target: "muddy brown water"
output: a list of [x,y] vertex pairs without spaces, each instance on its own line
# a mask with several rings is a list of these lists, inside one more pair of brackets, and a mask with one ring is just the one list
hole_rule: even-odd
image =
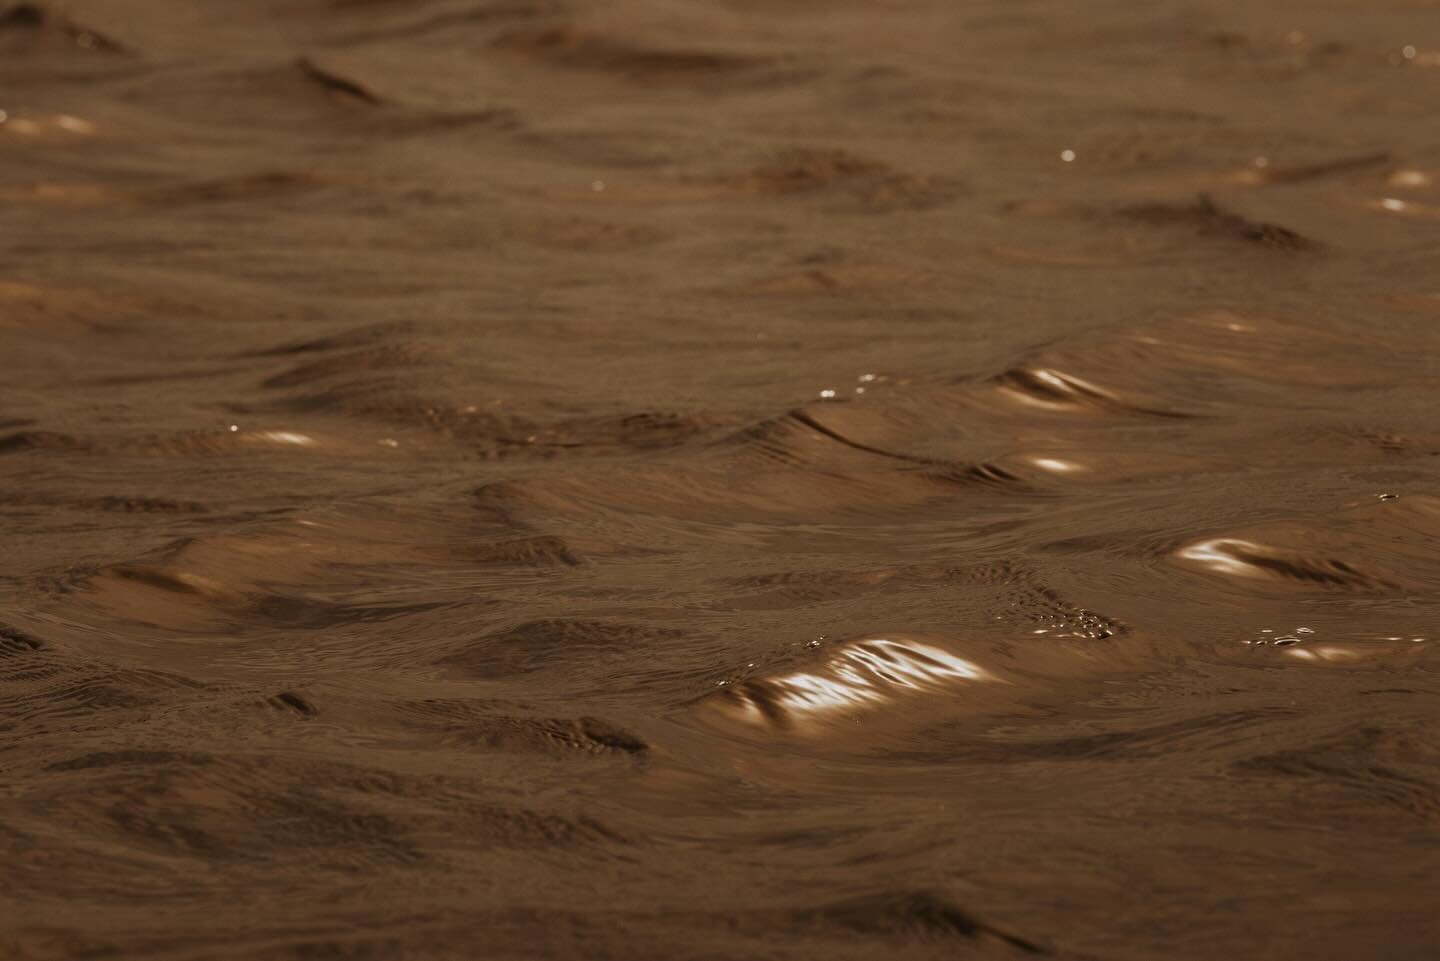
[[1424,0],[1141,3],[1044,0],[256,0],[76,0],[0,10],[0,955],[18,959],[749,959],[754,958],[1419,959],[1437,956],[1440,880],[1440,419],[1440,18]]

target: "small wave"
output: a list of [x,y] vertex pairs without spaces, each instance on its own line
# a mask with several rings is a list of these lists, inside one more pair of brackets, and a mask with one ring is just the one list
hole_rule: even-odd
[[1134,414],[1171,418],[1182,418],[1190,415],[1130,401],[1079,377],[1055,369],[1040,367],[1015,367],[995,377],[992,382],[1005,396],[1026,405],[1055,410],[1084,410]]
[[959,183],[949,178],[908,173],[897,170],[880,161],[843,151],[797,148],[781,153],[744,174],[721,179],[719,184],[743,193],[776,196],[831,194],[842,202],[842,208],[865,213],[882,213],[903,210],[926,210],[942,205],[962,193]]
[[1187,228],[1202,236],[1244,241],[1261,247],[1288,252],[1314,252],[1324,249],[1321,244],[1290,229],[1276,224],[1251,220],[1221,207],[1210,196],[1202,194],[1191,204],[1150,203],[1126,208],[1124,215],[1138,222],[1151,225]]
[[[560,5],[552,0],[488,0],[480,6],[467,5],[460,10],[430,12],[413,9],[419,5],[407,2],[384,2],[380,0],[327,0],[318,12],[327,15],[381,15],[381,21],[372,25],[351,25],[347,19],[345,29],[327,42],[336,45],[354,45],[384,42],[427,40],[443,41],[457,35],[463,36],[467,28],[492,26],[497,24],[538,20],[562,13]],[[398,20],[397,16],[416,14],[413,19]]]
[[347,377],[378,370],[384,371],[417,367],[424,363],[424,357],[417,352],[403,347],[389,345],[333,355],[300,365],[267,378],[261,385],[267,388],[290,388],[304,386],[332,378]]
[[144,89],[146,99],[166,106],[170,112],[197,126],[211,127],[221,122],[210,107],[219,99],[232,105],[222,120],[227,128],[239,126],[262,131],[285,131],[297,136],[340,137],[368,143],[377,139],[421,136],[461,128],[512,130],[521,123],[514,111],[487,105],[469,109],[440,108],[406,101],[373,87],[368,81],[334,65],[303,56],[290,62],[244,69],[198,72],[179,84],[172,82]]
[[1394,586],[1383,579],[1360,570],[1347,561],[1336,558],[1311,556],[1301,552],[1234,538],[1216,538],[1193,543],[1180,549],[1175,556],[1214,572],[1234,577],[1284,581],[1334,589],[1383,590]]
[[846,644],[814,669],[742,681],[713,698],[724,711],[746,722],[786,730],[838,716],[849,716],[877,708],[899,696],[941,692],[963,682],[995,682],[1000,680],[979,665],[935,645],[909,639],[869,638]]
[[321,67],[307,57],[303,57],[296,61],[295,65],[300,74],[333,96],[343,100],[373,106],[383,105],[386,101],[368,87],[349,78]]
[[954,938],[970,942],[993,942],[1029,955],[1050,954],[1049,950],[1038,943],[981,920],[949,899],[930,891],[914,890],[881,893],[835,902],[821,907],[794,911],[791,917],[804,923],[817,923],[865,935]]
[[20,2],[0,14],[0,38],[6,42],[7,52],[20,52],[48,47],[70,49],[76,52],[124,56],[133,56],[133,50],[106,34],[77,22],[38,3]]
[[35,450],[70,450],[84,448],[85,444],[76,437],[58,432],[26,430],[0,436],[0,455]]
[[439,663],[466,677],[494,679],[572,663],[580,659],[612,655],[645,646],[661,647],[684,636],[682,631],[615,622],[572,619],[546,619],[522,624],[489,634],[466,644],[463,648],[440,659]]
[[749,55],[696,48],[669,48],[641,45],[573,25],[555,25],[536,28],[519,28],[506,32],[493,42],[496,50],[524,57],[540,63],[601,74],[632,82],[659,83],[701,83],[722,80],[732,81],[748,75],[753,78],[776,73],[776,65],[766,59]]

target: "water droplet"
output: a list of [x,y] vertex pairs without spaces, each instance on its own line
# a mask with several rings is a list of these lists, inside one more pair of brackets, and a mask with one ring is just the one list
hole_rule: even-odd
[[1385,198],[1380,201],[1380,206],[1384,209],[1397,212],[1405,210],[1408,205],[1405,201],[1395,198]]
[[1382,501],[1393,501],[1398,499],[1399,495],[1394,493],[1385,493],[1378,495],[1378,499]]
[[820,397],[826,399],[834,398],[836,395],[836,391],[832,389],[825,389],[818,392]]
[[1066,163],[1072,163],[1076,158],[1076,152],[1070,149],[1061,150],[1060,159]]
[[863,383],[869,383],[877,380],[877,375],[872,373],[868,373],[859,375],[860,376],[856,379]]
[[1417,54],[1417,49],[1412,45],[1405,45],[1401,52],[1403,57],[1408,60],[1414,60]]
[[1314,629],[1306,627],[1300,627],[1295,630],[1295,634],[1311,634],[1315,633]]
[[379,445],[391,448],[397,448],[401,445],[398,440],[391,438],[384,438],[377,442]]
[[1261,169],[1268,167],[1270,163],[1270,159],[1265,156],[1256,156],[1253,161],[1254,166]]
[[591,182],[591,190],[594,192],[603,192],[606,188],[604,181],[596,180]]
[[230,432],[238,432],[240,427],[236,424],[231,424],[228,428]]
[[1301,643],[1301,638],[1287,635],[1275,639],[1274,644],[1281,647],[1290,646]]

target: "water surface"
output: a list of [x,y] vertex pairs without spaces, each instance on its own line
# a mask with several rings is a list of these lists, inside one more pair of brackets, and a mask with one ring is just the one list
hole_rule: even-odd
[[757,958],[1426,959],[1440,942],[1440,751],[1436,612],[1440,599],[1440,126],[1440,26],[1427,3],[852,0],[297,0],[198,5],[171,0],[75,0],[0,10],[0,919],[0,954],[21,959]]

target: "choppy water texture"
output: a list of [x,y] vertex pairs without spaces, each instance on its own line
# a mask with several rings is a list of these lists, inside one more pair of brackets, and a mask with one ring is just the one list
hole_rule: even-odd
[[1045,0],[413,0],[74,0],[0,11],[0,732],[0,955],[17,959],[757,959],[761,958],[1416,959],[1435,957],[1440,876],[1440,420],[1440,18],[1427,0],[1142,3]]

